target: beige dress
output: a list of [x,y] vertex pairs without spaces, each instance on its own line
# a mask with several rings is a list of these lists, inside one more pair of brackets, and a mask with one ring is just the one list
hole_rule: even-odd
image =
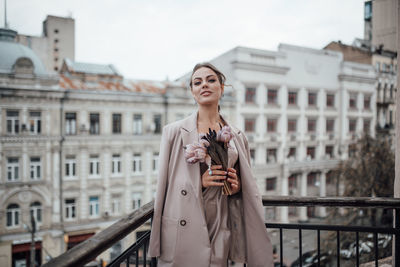
[[[222,188],[220,187],[214,186],[204,189],[202,196],[203,196],[203,202],[204,210],[211,246],[211,258],[210,267],[223,267],[227,266],[228,255],[229,253],[230,231],[228,225],[228,218],[229,214],[228,209],[228,196],[222,194]],[[228,167],[232,169],[238,159],[238,152],[232,139],[230,142],[230,148],[228,148]],[[202,175],[206,170],[207,172],[208,166],[204,163],[200,163],[200,170]]]

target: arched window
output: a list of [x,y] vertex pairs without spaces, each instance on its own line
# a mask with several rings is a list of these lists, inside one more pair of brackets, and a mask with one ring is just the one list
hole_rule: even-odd
[[42,206],[40,202],[35,202],[30,205],[30,215],[34,217],[37,224],[42,222]]
[[7,206],[7,227],[14,227],[19,225],[20,217],[20,208],[18,204],[14,204],[14,203]]

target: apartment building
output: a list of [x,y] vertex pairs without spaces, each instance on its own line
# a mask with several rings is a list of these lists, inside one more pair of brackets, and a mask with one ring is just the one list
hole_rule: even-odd
[[[272,51],[242,47],[237,47],[224,53],[211,61],[227,76],[227,81],[232,87],[226,87],[236,98],[236,121],[239,128],[244,131],[249,141],[255,179],[263,195],[325,196],[338,194],[336,186],[330,176],[330,172],[338,163],[354,153],[354,142],[365,133],[375,136],[376,110],[376,74],[372,65],[345,61],[342,52],[314,49],[285,44],[281,44],[277,51]],[[324,217],[326,213],[325,208],[266,208],[266,220],[279,220],[285,222],[292,220],[306,221],[309,217],[316,216]],[[188,81],[189,73],[178,80]]]
[[[38,56],[31,49],[14,41],[18,33],[3,28],[0,32],[0,58],[5,59],[0,62],[0,204],[0,256],[8,266],[29,264],[31,216],[36,220],[35,242],[37,263],[42,264],[50,257],[54,257],[95,234],[154,198],[156,187],[159,161],[158,157],[162,129],[165,124],[185,118],[197,109],[189,89],[179,82],[142,81],[125,79],[114,66],[82,63],[67,59],[62,63],[59,74],[52,74],[47,71]],[[107,261],[128,247],[140,234],[141,229],[114,246],[100,257]],[[226,93],[221,110],[230,121],[233,116],[234,98]]]

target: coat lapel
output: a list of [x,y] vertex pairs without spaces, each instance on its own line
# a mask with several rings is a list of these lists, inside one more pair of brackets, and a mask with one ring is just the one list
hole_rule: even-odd
[[[192,144],[198,142],[197,121],[197,112],[195,112],[183,121],[182,128],[180,129],[182,138],[183,146],[183,150],[186,145]],[[188,172],[189,179],[194,191],[197,198],[199,199],[201,190],[200,164],[198,163],[193,164],[187,163]]]

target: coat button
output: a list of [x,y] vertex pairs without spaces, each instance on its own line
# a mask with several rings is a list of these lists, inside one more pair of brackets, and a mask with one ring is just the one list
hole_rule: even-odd
[[181,226],[185,226],[186,225],[186,221],[185,220],[181,220],[180,223]]
[[187,191],[185,190],[181,190],[181,194],[184,196],[188,195],[187,194]]

